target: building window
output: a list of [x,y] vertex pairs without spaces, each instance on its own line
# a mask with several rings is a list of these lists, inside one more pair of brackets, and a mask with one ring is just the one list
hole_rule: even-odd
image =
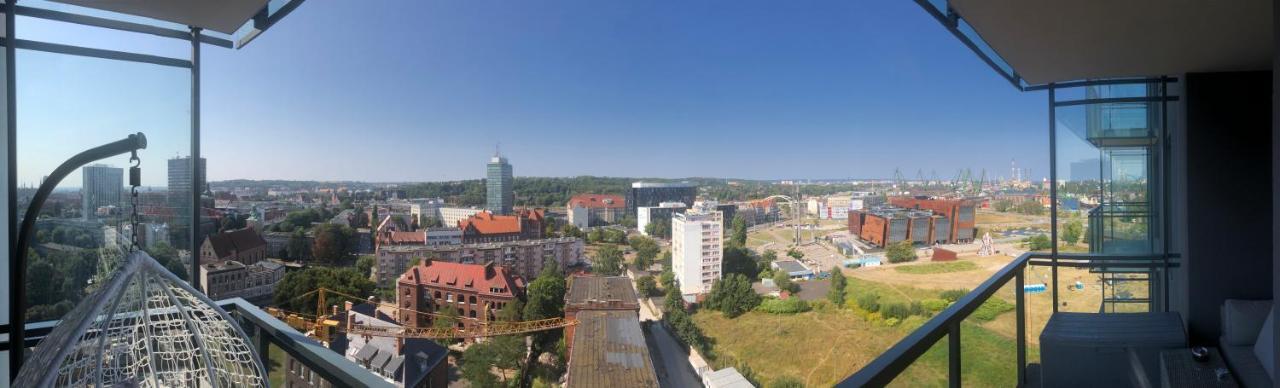
[[473,305],[475,305],[477,301],[476,297],[473,295],[469,297],[469,303]]

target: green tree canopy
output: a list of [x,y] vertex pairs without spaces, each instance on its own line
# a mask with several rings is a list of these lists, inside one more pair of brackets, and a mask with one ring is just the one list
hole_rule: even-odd
[[548,260],[544,265],[543,270],[527,289],[526,296],[527,302],[524,307],[523,316],[524,320],[538,320],[563,316],[564,297],[567,287],[565,278],[553,261]]
[[650,275],[645,275],[636,279],[636,288],[641,297],[654,296],[657,292],[657,283],[654,277]]
[[830,285],[827,296],[831,303],[837,306],[842,306],[846,298],[846,290],[847,280],[844,276],[841,269],[838,266],[831,269],[830,281]]
[[899,241],[888,245],[885,252],[887,260],[891,263],[899,263],[917,260],[917,257],[915,251],[910,241]]
[[1083,225],[1079,219],[1073,219],[1064,223],[1062,237],[1063,241],[1070,245],[1075,245],[1080,239],[1083,232]]
[[745,247],[748,235],[747,230],[747,226],[744,218],[737,214],[732,221],[732,233],[730,243]]
[[355,237],[354,230],[347,226],[325,223],[315,226],[314,233],[314,241],[312,247],[312,257],[332,264],[340,262],[353,252],[355,247]]
[[491,338],[487,341],[471,345],[463,354],[462,374],[472,386],[483,387],[505,386],[506,380],[505,374],[501,377],[492,373],[491,368],[495,367],[501,370],[515,370],[519,369],[524,358],[525,350],[523,338],[516,336],[501,336]]
[[595,262],[594,272],[604,276],[617,276],[622,274],[623,270],[623,256],[622,252],[612,245],[607,245],[600,248],[597,252],[597,256]]
[[[283,280],[277,285],[273,300],[274,304],[286,310],[300,313],[315,314],[317,298],[315,294],[303,295],[322,287],[355,296],[372,296],[376,285],[369,279],[367,274],[361,274],[352,268],[311,267],[300,271],[288,272]],[[339,304],[346,299],[330,295],[325,302],[331,304]]]
[[776,287],[782,290],[792,294],[799,292],[800,286],[791,280],[789,274],[785,271],[775,271],[773,278]]
[[760,304],[761,298],[751,287],[751,281],[746,277],[740,274],[729,274],[719,281],[715,282],[705,304],[710,308],[721,311],[726,317],[733,318],[753,309]]

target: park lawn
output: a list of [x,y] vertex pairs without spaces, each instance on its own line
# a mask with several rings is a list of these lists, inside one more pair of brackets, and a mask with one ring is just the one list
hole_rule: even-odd
[[[902,325],[894,327],[868,322],[850,310],[829,308],[793,315],[776,315],[753,311],[733,319],[725,318],[720,312],[704,311],[694,314],[694,321],[712,341],[718,358],[715,362],[717,368],[733,366],[735,361],[750,367],[761,383],[766,384],[782,375],[800,379],[807,386],[831,386],[852,374],[911,332],[911,328]],[[962,327],[962,370],[964,386],[994,387],[1011,386],[1016,376],[1016,351],[1012,340],[975,324],[965,323]],[[947,386],[947,343],[945,337],[901,375],[894,385],[905,386]]]
[[287,355],[284,350],[274,344],[269,344],[269,357],[265,365],[268,370],[268,377],[269,385],[273,387],[283,387],[285,378],[286,369],[285,360]]
[[848,283],[846,295],[846,306],[856,305],[857,296],[868,293],[873,293],[879,295],[881,304],[897,302],[907,304],[913,301],[921,301],[925,299],[936,299],[940,297],[941,290],[926,290],[904,285],[898,285],[871,281],[853,277],[845,277]]
[[915,274],[935,274],[967,271],[979,269],[977,265],[970,261],[952,261],[950,262],[938,262],[914,265],[906,265],[894,267],[895,270],[902,273]]

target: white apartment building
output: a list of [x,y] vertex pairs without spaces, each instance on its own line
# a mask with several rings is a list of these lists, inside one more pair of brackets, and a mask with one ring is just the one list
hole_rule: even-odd
[[687,301],[694,301],[697,295],[709,292],[713,284],[722,277],[723,241],[723,214],[712,206],[696,206],[683,214],[677,213],[672,215],[672,267],[681,291]]

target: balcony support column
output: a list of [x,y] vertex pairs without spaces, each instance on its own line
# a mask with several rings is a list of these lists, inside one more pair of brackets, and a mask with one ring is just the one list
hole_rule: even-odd
[[190,140],[191,201],[192,205],[187,216],[191,217],[189,229],[189,237],[190,241],[189,250],[191,258],[190,273],[190,283],[196,290],[202,290],[200,283],[199,272],[200,233],[201,197],[204,173],[200,160],[200,68],[201,64],[200,51],[200,45],[201,27],[190,27],[191,43],[191,91],[190,101],[191,105]]
[[949,373],[948,375],[949,387],[956,388],[961,387],[961,339],[960,326],[962,321],[957,321],[949,327],[948,339],[949,345],[948,362],[949,360]]
[[1051,223],[1050,227],[1051,235],[1051,260],[1053,264],[1051,268],[1052,292],[1052,312],[1056,313],[1059,307],[1058,261],[1058,230],[1057,201],[1058,197],[1056,185],[1057,177],[1056,170],[1057,166],[1056,151],[1056,127],[1055,84],[1049,83],[1048,89],[1049,146],[1050,170],[1050,197]]
[[1025,267],[1015,275],[1015,292],[1016,336],[1017,379],[1016,386],[1025,386],[1026,382],[1025,374],[1026,364],[1026,328],[1025,311],[1026,307],[1024,281]]

